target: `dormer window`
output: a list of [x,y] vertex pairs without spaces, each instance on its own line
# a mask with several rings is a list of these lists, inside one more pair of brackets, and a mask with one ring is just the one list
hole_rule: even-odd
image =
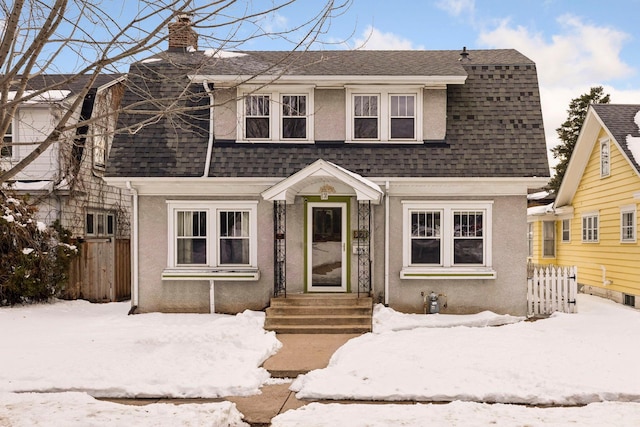
[[347,89],[347,110],[349,114],[347,118],[347,141],[354,142],[417,142],[422,140],[422,122],[421,118],[422,104],[421,90],[417,88],[383,88],[379,87],[361,88],[352,87]]
[[240,118],[242,125],[238,131],[238,141],[255,142],[306,142],[311,139],[313,124],[309,114],[312,109],[311,90],[306,88],[278,87],[268,91],[240,96],[242,105],[239,109],[244,116]]
[[270,95],[250,95],[245,98],[245,135],[246,139],[270,139]]

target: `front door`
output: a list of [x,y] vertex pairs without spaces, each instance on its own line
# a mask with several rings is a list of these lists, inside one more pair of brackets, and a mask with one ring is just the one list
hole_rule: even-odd
[[347,207],[347,203],[329,202],[325,203],[317,202],[308,202],[307,207],[307,276],[308,292],[345,292],[347,288]]

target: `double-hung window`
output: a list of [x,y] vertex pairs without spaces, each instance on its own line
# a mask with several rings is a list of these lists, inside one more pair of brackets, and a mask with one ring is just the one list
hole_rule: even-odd
[[491,268],[491,232],[492,202],[437,202],[403,201],[403,268],[400,278],[495,278],[495,273]]
[[376,141],[399,142],[418,142],[422,137],[422,122],[421,117],[422,105],[421,90],[416,88],[408,88],[404,89],[375,87],[363,88],[352,87],[347,89],[347,141],[356,142],[371,142]]
[[582,241],[585,242],[594,243],[599,241],[598,232],[599,215],[596,213],[590,213],[582,216]]
[[378,114],[379,108],[379,95],[354,95],[353,100],[353,135],[354,139],[378,139],[379,135],[379,118]]
[[626,243],[632,243],[636,242],[636,209],[635,205],[631,205],[633,206],[622,207],[620,213],[620,224],[621,242]]
[[555,221],[543,221],[543,257],[555,257]]
[[282,139],[307,139],[307,95],[282,95],[282,125],[281,127]]
[[268,91],[264,90],[254,93],[245,93],[240,91],[238,110],[243,114],[239,117],[238,140],[253,142],[305,142],[311,140],[313,133],[313,124],[310,113],[312,109],[312,90],[307,87],[301,88],[290,86],[286,87],[275,87]]
[[570,242],[571,238],[570,225],[571,220],[569,219],[563,219],[561,223],[562,229],[562,242]]
[[168,204],[169,226],[169,249],[168,264],[170,268],[193,267],[245,268],[256,267],[257,249],[257,229],[257,202],[199,202],[171,201]]
[[13,124],[10,122],[6,132],[3,138],[3,144],[0,150],[0,157],[4,157],[8,158],[12,157],[13,151],[12,144],[14,140],[13,129]]
[[415,95],[390,95],[390,139],[404,139],[411,140],[415,139]]
[[259,95],[248,95],[245,99],[245,138],[248,140],[255,139],[268,140],[271,134],[270,117],[270,112],[271,108],[269,95],[257,94]]

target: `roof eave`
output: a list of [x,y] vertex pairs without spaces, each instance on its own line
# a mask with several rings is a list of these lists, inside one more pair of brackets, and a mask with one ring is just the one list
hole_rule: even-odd
[[273,83],[298,84],[311,84],[324,87],[343,87],[347,85],[362,85],[373,84],[396,85],[413,85],[443,87],[450,84],[455,85],[465,84],[467,75],[451,75],[447,76],[431,75],[357,75],[284,75],[280,76],[276,75],[201,75],[197,74],[188,76],[192,83],[200,84],[204,82],[212,82],[222,87],[234,87],[245,84],[269,84]]

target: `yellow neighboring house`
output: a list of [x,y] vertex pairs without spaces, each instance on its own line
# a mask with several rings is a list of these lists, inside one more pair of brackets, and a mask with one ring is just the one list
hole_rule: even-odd
[[553,204],[528,208],[529,234],[529,258],[533,263],[569,266],[574,265],[578,267],[578,282],[583,292],[605,297],[624,304],[640,308],[640,245],[638,241],[638,205],[640,201],[640,105],[595,104],[590,106],[564,178]]

